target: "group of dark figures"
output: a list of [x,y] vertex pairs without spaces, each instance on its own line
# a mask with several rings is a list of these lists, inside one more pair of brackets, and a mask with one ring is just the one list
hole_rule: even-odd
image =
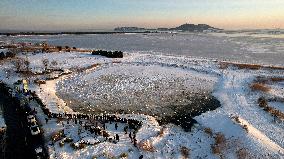
[[[67,119],[67,124],[72,120],[75,124],[79,123],[81,125],[87,130],[96,135],[100,135],[106,138],[106,140],[111,140],[113,139],[119,142],[119,135],[117,134],[112,138],[106,131],[106,123],[110,124],[114,123],[114,127],[116,131],[118,128],[118,123],[125,123],[126,125],[123,129],[126,135],[127,133],[129,137],[134,146],[137,147],[137,143],[136,134],[138,130],[142,126],[142,122],[137,120],[133,119],[122,118],[115,115],[109,115],[103,114],[105,115],[86,114],[78,113],[74,114],[66,113],[53,113],[46,107],[38,96],[34,93],[32,93],[33,97],[41,106],[46,116],[47,114],[47,118],[45,118],[46,122],[47,123],[50,118],[65,119]],[[94,124],[89,124],[85,123],[83,126],[82,121],[82,120],[86,120],[95,121]]]
[[[117,134],[112,138],[109,135],[106,131],[107,127],[106,125],[107,123],[111,124],[114,123],[114,127],[116,131],[118,128],[118,123],[125,123],[126,125],[123,129],[125,133],[126,134],[130,134],[128,135],[131,141],[134,145],[136,148],[137,144],[136,134],[138,130],[142,125],[142,122],[134,119],[129,119],[117,117],[116,115],[104,115],[84,114],[79,114],[59,113],[49,113],[47,114],[48,118],[45,118],[46,122],[47,123],[49,119],[50,118],[67,119],[67,123],[68,125],[71,119],[75,124],[79,123],[81,125],[87,130],[96,135],[101,135],[107,139],[105,140],[112,139],[114,139],[119,142],[119,135]],[[85,123],[83,126],[82,120],[92,120],[96,122],[93,124],[89,124]]]
[[[137,143],[136,134],[138,130],[142,126],[142,122],[134,119],[121,118],[115,115],[103,115],[85,114],[75,113],[77,114],[63,113],[52,113],[45,105],[37,95],[36,93],[29,90],[29,91],[25,92],[24,95],[29,95],[28,101],[29,100],[35,100],[41,107],[44,113],[47,117],[48,118],[45,118],[47,124],[50,119],[50,118],[65,119],[67,119],[67,125],[71,120],[76,123],[75,124],[79,123],[80,125],[84,124],[82,122],[83,119],[88,120],[92,120],[96,121],[95,125],[89,124],[90,125],[86,124],[84,126],[85,130],[87,130],[96,135],[101,135],[107,139],[105,140],[113,140],[110,136],[106,131],[106,123],[110,124],[114,123],[115,130],[119,129],[118,128],[118,123],[125,123],[126,125],[123,129],[126,135],[127,133],[129,137],[134,146],[137,147]],[[0,81],[0,88],[7,91],[11,88],[8,87]],[[119,142],[119,138],[120,138],[118,134],[117,134],[112,138],[118,142]],[[98,126],[98,123],[103,124],[102,128]],[[143,159],[143,155],[140,155],[139,159]],[[24,104],[27,105],[29,104]]]
[[100,50],[96,50],[92,52],[92,55],[99,55],[104,56],[108,58],[123,58],[123,52],[121,51],[108,51]]

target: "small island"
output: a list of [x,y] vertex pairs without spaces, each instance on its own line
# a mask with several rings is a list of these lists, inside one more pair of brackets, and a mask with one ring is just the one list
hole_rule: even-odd
[[151,29],[135,27],[118,27],[114,29],[114,31],[119,32],[170,32],[168,31],[173,32],[217,32],[223,29],[221,29],[214,27],[211,26],[206,24],[191,24],[185,23],[187,24],[183,24],[177,27],[171,28],[167,28],[163,27],[155,29]]

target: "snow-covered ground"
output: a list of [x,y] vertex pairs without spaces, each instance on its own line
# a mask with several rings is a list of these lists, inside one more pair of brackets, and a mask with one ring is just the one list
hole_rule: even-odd
[[5,127],[6,127],[6,126],[3,114],[2,113],[1,111],[0,113],[0,128]]
[[282,112],[284,112],[284,103],[280,102],[269,102],[269,105],[274,108],[281,111]]
[[[259,76],[283,76],[283,70],[252,70],[231,68],[219,69],[219,62],[202,58],[179,57],[147,54],[128,54],[122,59],[109,59],[84,53],[71,52],[71,53],[59,52],[61,53],[44,53],[22,55],[18,58],[27,58],[30,62],[30,68],[35,72],[40,72],[44,70],[42,62],[44,58],[51,62],[56,60],[57,64],[49,67],[72,70],[72,73],[53,80],[49,80],[39,86],[31,82],[29,87],[34,90],[53,113],[76,113],[72,108],[76,106],[88,107],[90,115],[96,111],[95,106],[99,105],[104,110],[109,111],[111,103],[118,107],[135,107],[146,110],[142,113],[126,114],[117,114],[118,116],[142,121],[142,126],[136,134],[137,143],[138,147],[135,147],[123,130],[125,124],[118,122],[118,129],[114,130],[114,123],[106,125],[106,130],[112,138],[117,133],[120,138],[119,142],[104,141],[102,137],[91,133],[74,121],[51,119],[46,123],[44,114],[36,103],[31,104],[36,108],[38,113],[37,117],[41,122],[51,158],[111,158],[115,157],[136,158],[142,155],[146,158],[220,158],[284,158],[284,127],[283,120],[274,122],[273,116],[259,107],[257,101],[260,96],[283,98],[284,91],[281,82],[269,85],[272,89],[268,92],[259,92],[250,90],[250,84]],[[190,132],[185,132],[178,126],[171,124],[159,125],[155,117],[147,110],[147,104],[158,109],[154,111],[165,111],[166,103],[174,104],[178,102],[185,104],[191,102],[180,96],[184,92],[204,92],[212,93],[221,102],[221,107],[194,117],[198,122]],[[83,149],[74,150],[69,142],[59,146],[60,140],[52,144],[50,140],[51,135],[63,128],[65,136],[72,138],[74,143],[89,142]],[[24,78],[14,73],[14,68],[10,60],[1,63],[1,72],[0,76],[3,81],[12,84],[14,80],[8,80],[7,76],[12,79]],[[269,103],[282,112],[283,103]],[[82,119],[83,124],[90,121]],[[9,67],[11,74],[6,73]],[[88,67],[95,64],[99,64],[94,67]],[[37,78],[44,78],[44,74]],[[129,103],[132,100],[136,102]]]
[[[1,109],[3,109],[1,104],[0,106],[0,130],[2,131],[2,128],[6,129],[6,126],[4,118],[3,110]],[[2,136],[2,132],[1,133]],[[1,141],[0,143],[2,143]]]

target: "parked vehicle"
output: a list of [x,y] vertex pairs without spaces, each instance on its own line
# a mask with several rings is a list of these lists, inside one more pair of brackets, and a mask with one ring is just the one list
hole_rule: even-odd
[[37,159],[41,159],[44,158],[43,148],[42,147],[39,147],[35,148],[35,154]]
[[29,127],[35,126],[39,126],[38,125],[37,121],[33,120],[34,121],[29,122]]
[[33,115],[29,115],[28,114],[27,119],[29,123],[36,122],[35,116]]

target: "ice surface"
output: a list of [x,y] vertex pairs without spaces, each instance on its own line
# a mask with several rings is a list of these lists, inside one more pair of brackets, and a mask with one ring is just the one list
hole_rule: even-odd
[[75,109],[78,110],[78,102],[81,108],[90,106],[90,109],[95,108],[96,111],[101,110],[102,112],[107,111],[113,112],[123,110],[128,113],[132,112],[136,112],[154,115],[155,114],[170,114],[174,113],[172,110],[175,105],[186,105],[193,102],[191,96],[198,93],[205,95],[213,91],[213,87],[218,78],[186,69],[179,68],[165,67],[157,65],[151,65],[147,66],[126,64],[127,65],[115,64],[114,65],[106,66],[92,72],[84,73],[68,78],[57,84],[58,94],[66,101],[72,101],[70,105]]
[[238,32],[234,33],[216,33],[212,34],[196,33],[163,34],[112,34],[100,35],[102,34],[94,35],[71,35],[49,36],[39,36],[17,37],[11,38],[16,41],[24,41],[41,42],[46,41],[51,44],[56,45],[64,45],[86,48],[113,50],[119,50],[129,52],[136,52],[168,55],[181,56],[190,56],[199,57],[216,58],[220,60],[230,60],[249,63],[259,63],[266,64],[283,65],[284,55],[283,56],[284,44],[284,38],[280,36],[273,36],[264,32],[261,34],[265,36],[254,36],[256,35],[261,35],[257,33],[247,33]]

